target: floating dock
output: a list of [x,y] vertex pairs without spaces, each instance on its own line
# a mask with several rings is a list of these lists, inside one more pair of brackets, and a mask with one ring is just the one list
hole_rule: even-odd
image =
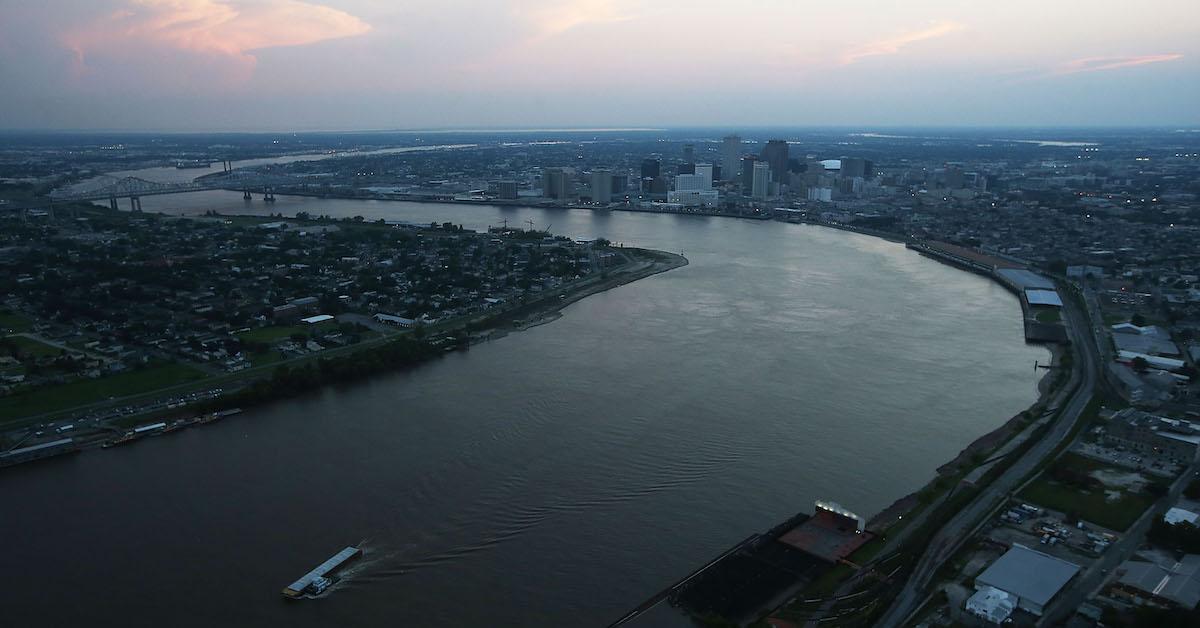
[[79,451],[78,443],[72,438],[64,438],[54,441],[7,451],[0,454],[0,467],[8,466],[63,454]]
[[342,550],[282,590],[282,594],[286,597],[294,599],[302,597],[307,594],[314,595],[324,591],[331,583],[327,575],[338,569],[346,563],[362,554],[362,550],[352,546]]

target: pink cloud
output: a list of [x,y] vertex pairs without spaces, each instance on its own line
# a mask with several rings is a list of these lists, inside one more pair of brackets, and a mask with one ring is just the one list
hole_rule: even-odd
[[1064,63],[1054,70],[1050,75],[1062,75],[1086,72],[1104,71],[1156,63],[1172,61],[1182,58],[1183,54],[1152,54],[1154,55],[1090,57],[1074,60]]
[[559,34],[579,26],[590,24],[616,23],[632,19],[633,15],[628,3],[614,0],[557,0],[549,2],[542,2],[519,9],[518,14],[528,19],[537,32],[537,37],[547,37]]
[[891,55],[899,53],[908,46],[915,43],[944,36],[964,29],[965,25],[952,21],[939,21],[927,28],[903,33],[899,35],[861,45],[845,53],[841,59],[842,66],[855,63],[862,59],[874,56]]
[[126,0],[125,7],[63,35],[64,44],[75,53],[77,73],[87,73],[86,61],[90,55],[123,52],[134,46],[142,50],[159,47],[201,56],[222,58],[236,63],[240,78],[248,78],[257,62],[252,52],[269,48],[303,45],[366,33],[371,27],[355,16],[329,7],[296,0],[264,0],[257,2],[233,0]]

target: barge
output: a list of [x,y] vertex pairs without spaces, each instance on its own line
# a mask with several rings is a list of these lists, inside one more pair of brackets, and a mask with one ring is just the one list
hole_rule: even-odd
[[298,599],[304,597],[314,597],[324,592],[335,582],[336,578],[330,575],[350,561],[362,555],[362,549],[351,546],[342,550],[282,590],[282,595],[290,599]]

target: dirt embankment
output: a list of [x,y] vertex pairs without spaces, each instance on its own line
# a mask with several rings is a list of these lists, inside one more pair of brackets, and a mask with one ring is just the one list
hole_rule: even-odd
[[935,490],[937,482],[947,477],[954,477],[969,470],[978,464],[981,457],[995,450],[1027,426],[1029,421],[1038,416],[1046,409],[1052,396],[1057,390],[1054,384],[1058,381],[1064,349],[1057,345],[1048,345],[1052,355],[1050,367],[1038,382],[1039,397],[1028,409],[1016,414],[998,428],[978,438],[966,447],[954,458],[937,469],[937,475],[926,485],[894,502],[869,520],[867,527],[874,531],[882,530],[899,520],[904,515],[911,511],[920,503],[918,495],[927,490]]
[[689,261],[681,255],[663,251],[625,247],[619,250],[634,260],[615,269],[606,277],[585,285],[569,288],[565,291],[556,291],[504,315],[492,328],[484,330],[473,336],[472,342],[482,342],[501,338],[513,331],[523,331],[552,322],[562,316],[561,310],[567,306],[589,296],[657,274],[687,265]]

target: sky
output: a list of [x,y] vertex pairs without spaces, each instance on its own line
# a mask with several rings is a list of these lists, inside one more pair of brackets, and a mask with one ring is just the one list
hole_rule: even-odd
[[1200,0],[1007,0],[1003,2],[745,0],[0,0],[0,129],[188,131],[270,131],[466,128],[845,126],[1200,126]]

